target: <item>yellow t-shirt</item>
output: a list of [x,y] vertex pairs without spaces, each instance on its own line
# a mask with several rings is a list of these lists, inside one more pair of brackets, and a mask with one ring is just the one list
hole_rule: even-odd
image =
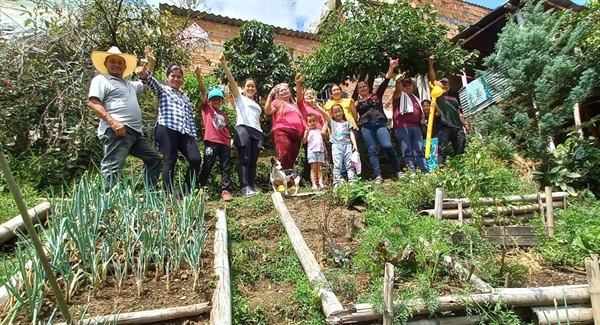
[[358,127],[350,109],[350,105],[355,101],[351,98],[342,98],[338,100],[333,100],[333,99],[329,101],[325,104],[324,108],[329,114],[331,117],[331,108],[334,104],[338,104],[342,106],[346,119],[351,123],[354,129],[358,130]]

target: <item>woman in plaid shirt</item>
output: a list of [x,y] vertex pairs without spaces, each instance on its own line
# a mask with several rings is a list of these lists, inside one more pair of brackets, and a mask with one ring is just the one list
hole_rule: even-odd
[[[182,191],[184,195],[189,194],[196,186],[201,163],[201,156],[196,142],[197,132],[192,108],[189,98],[180,90],[184,80],[182,67],[173,64],[168,67],[166,75],[167,79],[167,85],[160,84],[145,67],[137,68],[136,73],[139,79],[157,96],[159,104],[159,112],[154,132],[156,141],[164,157],[164,163],[162,173],[164,188],[168,194],[174,195],[174,188],[172,179],[177,159],[177,151],[181,152],[189,163],[188,169],[185,178],[185,186]],[[154,67],[155,59],[151,52],[147,53],[149,67]]]

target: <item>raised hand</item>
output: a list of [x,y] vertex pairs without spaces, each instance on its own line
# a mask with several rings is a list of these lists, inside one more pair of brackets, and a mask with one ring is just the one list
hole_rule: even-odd
[[150,46],[146,45],[144,51],[145,55],[147,59],[156,61],[156,59],[152,50]]
[[399,59],[396,59],[390,58],[389,65],[390,68],[393,69],[394,69],[399,66]]
[[146,66],[138,66],[137,68],[136,66],[135,72],[138,77],[142,79],[146,79],[148,77],[147,70]]
[[303,81],[305,77],[304,74],[298,73],[297,73],[295,77],[295,82],[298,83]]
[[433,53],[432,55],[429,56],[429,62],[432,63],[433,63],[436,57]]
[[397,83],[401,81],[406,77],[407,71],[405,71],[397,75],[395,79]]
[[227,61],[226,60],[225,54],[222,52],[221,52],[219,57],[219,61],[223,64],[226,64]]
[[194,71],[197,77],[198,76],[202,76],[201,67],[200,65],[196,65],[195,71]]

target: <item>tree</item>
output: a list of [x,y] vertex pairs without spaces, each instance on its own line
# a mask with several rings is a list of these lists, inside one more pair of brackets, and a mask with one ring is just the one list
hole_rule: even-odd
[[586,55],[587,61],[589,66],[596,69],[596,71],[600,72],[600,67],[598,63],[600,60],[600,21],[598,18],[600,15],[600,0],[592,0],[587,3],[587,9],[577,15],[579,22],[588,26],[586,35],[582,42],[582,46]]
[[438,22],[431,6],[414,7],[408,2],[399,1],[392,4],[370,5],[364,1],[356,2],[350,1],[329,15],[322,29],[322,46],[303,62],[302,69],[307,76],[307,82],[317,89],[321,89],[330,82],[343,83],[349,80],[365,80],[368,75],[371,85],[374,78],[388,69],[389,57],[400,59],[400,65],[403,70],[410,69],[410,75],[427,74],[428,66],[428,57],[432,54],[437,54],[436,67],[447,74],[457,72],[468,65],[477,54],[470,54],[458,48],[445,37],[449,28]]
[[[266,96],[273,86],[282,82],[291,82],[294,80],[293,57],[291,51],[280,44],[275,44],[275,34],[272,26],[254,20],[246,23],[240,27],[238,35],[226,41],[224,45],[224,52],[229,62],[232,73],[237,79],[241,87],[241,81],[247,78],[252,78],[256,80],[258,89],[257,90],[259,96]],[[226,83],[226,78],[221,68],[215,69],[214,74]]]
[[[97,119],[87,106],[87,94],[89,82],[96,73],[91,63],[90,53],[95,50],[105,50],[115,44],[123,51],[143,57],[144,45],[151,45],[162,64],[172,61],[185,65],[190,61],[185,51],[178,46],[178,34],[189,21],[173,17],[166,12],[159,12],[140,1],[108,0],[96,0],[92,2],[57,2],[42,0],[35,8],[28,23],[32,31],[26,36],[0,41],[0,107],[0,140],[4,143],[17,176],[35,186],[42,187],[59,184],[80,174],[101,158],[102,150],[96,135]],[[157,108],[145,106],[146,120],[153,121]],[[47,16],[36,16],[37,12],[49,12]]]
[[512,134],[531,157],[547,160],[551,154],[548,150],[549,140],[559,134],[569,132],[562,127],[567,119],[571,118],[574,104],[585,100],[598,85],[598,74],[593,70],[585,66],[584,58],[577,46],[586,34],[586,25],[573,23],[571,14],[565,11],[544,11],[541,1],[537,6],[527,2],[522,10],[523,22],[519,24],[510,19],[500,34],[493,53],[484,60],[484,66],[503,77],[511,87],[506,88],[503,94],[507,108],[506,113],[512,125],[511,130]]

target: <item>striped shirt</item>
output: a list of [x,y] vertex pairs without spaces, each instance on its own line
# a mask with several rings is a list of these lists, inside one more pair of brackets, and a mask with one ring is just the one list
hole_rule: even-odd
[[159,103],[159,111],[157,123],[175,131],[193,136],[196,139],[197,133],[193,112],[189,98],[181,92],[167,85],[162,85],[153,77],[151,72],[148,72],[148,77],[145,79],[139,78],[157,96]]

